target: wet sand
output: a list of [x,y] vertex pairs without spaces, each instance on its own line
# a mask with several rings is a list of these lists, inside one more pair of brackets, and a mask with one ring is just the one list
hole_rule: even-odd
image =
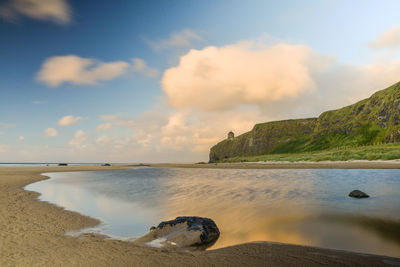
[[[86,234],[76,237],[65,235],[66,232],[97,225],[100,221],[74,212],[67,211],[60,207],[38,200],[38,193],[26,191],[22,189],[28,184],[48,178],[39,174],[46,172],[108,170],[118,169],[122,167],[82,166],[69,166],[67,167],[0,167],[0,266],[149,266],[318,266],[322,265],[335,266],[386,266],[400,265],[400,259],[387,257],[310,247],[266,242],[253,242],[214,250],[198,252],[186,252],[137,246],[129,242],[114,240],[106,240],[104,236],[93,234]],[[218,164],[213,166],[225,168],[254,168],[267,167],[267,164]],[[164,167],[212,167],[208,164],[175,164],[163,165],[157,164],[151,166]],[[389,168],[391,165],[380,165],[376,168]],[[400,168],[399,163],[391,167]],[[352,169],[360,165],[351,165]],[[367,168],[363,162],[362,167]]]

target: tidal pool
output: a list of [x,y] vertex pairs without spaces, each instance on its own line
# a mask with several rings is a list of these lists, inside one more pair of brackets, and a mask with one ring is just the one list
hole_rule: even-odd
[[[255,170],[154,168],[141,167],[126,170],[81,172],[45,173],[52,178],[29,185],[25,189],[41,193],[40,200],[47,201],[77,212],[100,219],[103,223],[91,231],[98,231],[113,237],[128,239],[146,234],[150,227],[164,220],[172,219],[178,216],[199,216],[212,218],[218,226],[222,234],[212,249],[253,241],[269,241],[316,246],[400,257],[400,170],[349,170],[259,169]],[[354,189],[359,189],[372,196],[367,199],[354,199],[347,196]]]

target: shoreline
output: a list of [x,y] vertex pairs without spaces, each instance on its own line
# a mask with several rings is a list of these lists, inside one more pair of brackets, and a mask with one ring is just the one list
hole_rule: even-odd
[[332,161],[310,162],[302,161],[304,162],[281,162],[277,161],[271,162],[251,162],[229,163],[157,163],[147,164],[145,166],[163,168],[218,168],[222,169],[226,168],[233,169],[400,169],[400,160],[392,160],[390,161]]
[[[100,221],[96,219],[77,213],[38,199],[39,193],[24,190],[25,185],[50,178],[40,174],[48,172],[93,171],[120,170],[127,166],[113,166],[109,167],[97,166],[39,167],[8,167],[2,166],[0,170],[0,208],[3,212],[0,218],[0,266],[17,265],[89,265],[107,266],[111,265],[158,266],[164,265],[193,266],[225,265],[236,266],[250,265],[255,266],[275,265],[284,266],[300,265],[309,266],[317,266],[329,264],[331,266],[352,265],[400,265],[400,259],[396,258],[305,246],[266,242],[253,242],[212,250],[196,252],[186,252],[137,246],[129,242],[118,240],[106,240],[104,236],[93,234],[84,234],[77,237],[67,236],[66,232],[98,225]],[[148,164],[152,167],[182,167],[191,168],[200,166],[210,168],[209,164]],[[255,164],[241,163],[229,167],[255,168]],[[396,164],[395,169],[400,168],[400,164]],[[222,168],[229,168],[225,163]],[[256,163],[262,167],[269,166]],[[221,168],[220,162],[216,167]]]

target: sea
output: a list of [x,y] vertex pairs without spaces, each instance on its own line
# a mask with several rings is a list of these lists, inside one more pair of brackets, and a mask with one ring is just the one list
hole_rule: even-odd
[[[110,171],[99,171],[44,173],[51,178],[28,185],[25,189],[41,193],[40,200],[49,202],[79,213],[100,219],[102,223],[97,227],[80,231],[97,232],[119,239],[132,240],[147,233],[151,226],[156,226],[162,221],[173,219],[178,216],[201,216],[213,219],[221,231],[220,239],[209,249],[214,249],[249,242],[266,241],[304,245],[400,257],[400,170],[301,169],[208,169],[133,167],[129,169]],[[347,196],[355,188],[367,193],[371,197],[364,199],[355,199]]]
[[[31,163],[33,162],[25,163],[17,163],[13,162],[9,163],[5,162],[0,162],[0,167],[3,166],[10,167],[27,166],[25,167],[34,166],[56,166],[60,163]],[[67,163],[69,165],[76,166],[101,165],[105,163]],[[138,163],[112,163],[112,165],[133,165]]]

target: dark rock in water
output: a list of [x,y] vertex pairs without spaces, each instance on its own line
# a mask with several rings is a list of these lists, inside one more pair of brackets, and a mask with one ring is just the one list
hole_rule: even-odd
[[192,216],[194,217],[178,217],[173,220],[161,222],[157,227],[151,227],[148,234],[135,240],[134,243],[147,245],[155,247],[164,247],[203,250],[213,245],[218,240],[220,233],[218,227],[212,219]]
[[107,163],[103,164],[100,166],[111,166],[111,164]]
[[351,197],[358,198],[368,198],[369,196],[369,195],[359,190],[352,190],[354,191],[350,192],[349,196]]
[[68,164],[66,163],[59,163],[58,166],[68,166]]

